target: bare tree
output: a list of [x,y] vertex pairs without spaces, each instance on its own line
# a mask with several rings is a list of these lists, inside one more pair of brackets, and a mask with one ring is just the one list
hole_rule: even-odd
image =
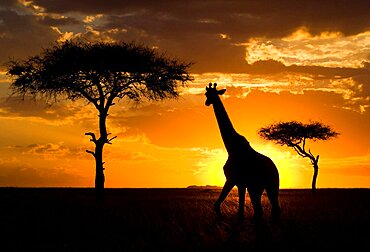
[[96,165],[95,188],[97,199],[102,199],[103,195],[105,179],[104,174],[103,149],[105,144],[109,144],[117,136],[109,136],[106,125],[109,109],[115,104],[115,100],[125,99],[140,102],[145,98],[153,101],[178,97],[178,87],[185,84],[193,79],[187,72],[192,63],[185,63],[158,53],[153,49],[133,43],[92,43],[80,41],[67,41],[63,43],[57,43],[44,50],[38,55],[30,57],[23,61],[9,61],[7,67],[7,73],[13,80],[11,87],[13,95],[30,96],[37,98],[43,98],[52,103],[62,99],[72,100],[85,99],[97,109],[99,118],[99,136],[92,132],[85,133],[95,145],[95,151],[85,150],[95,158]]
[[315,156],[309,148],[307,152],[306,146],[307,140],[317,141],[318,140],[323,140],[325,141],[338,136],[340,134],[333,130],[330,126],[323,124],[319,122],[312,122],[305,124],[295,121],[290,121],[288,122],[281,122],[269,125],[270,126],[262,127],[258,132],[259,136],[266,140],[270,140],[278,144],[283,146],[285,145],[292,148],[296,151],[298,155],[309,158],[313,166],[314,172],[312,182],[312,193],[315,194],[316,190],[316,182],[319,168],[318,164],[319,160],[319,155]]

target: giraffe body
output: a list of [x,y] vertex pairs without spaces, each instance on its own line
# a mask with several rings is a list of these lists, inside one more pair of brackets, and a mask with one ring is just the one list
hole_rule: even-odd
[[272,215],[276,220],[280,215],[280,208],[278,200],[279,182],[279,173],[273,161],[268,157],[254,150],[246,138],[235,131],[219,96],[223,94],[226,90],[217,90],[215,83],[213,88],[211,84],[206,89],[206,105],[208,106],[212,104],[219,127],[222,138],[228,153],[228,158],[223,168],[226,179],[225,184],[217,200],[214,205],[215,210],[217,214],[221,215],[221,205],[231,190],[235,186],[238,188],[239,200],[238,221],[244,220],[244,206],[246,189],[248,191],[254,210],[254,218],[258,219],[262,216],[263,212],[261,204],[261,198],[262,194],[265,190],[272,206]]

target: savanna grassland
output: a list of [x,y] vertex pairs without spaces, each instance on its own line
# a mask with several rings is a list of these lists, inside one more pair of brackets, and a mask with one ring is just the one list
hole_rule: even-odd
[[106,189],[104,205],[96,205],[93,188],[0,188],[0,226],[1,236],[0,251],[268,251],[274,250],[283,251],[334,251],[339,249],[343,251],[370,251],[370,189],[318,189],[315,196],[311,195],[311,191],[303,189],[296,190],[290,189],[280,190],[280,202],[283,212],[279,224],[269,220],[270,206],[264,194],[262,198],[265,214],[262,222],[258,224],[253,222],[252,217],[253,210],[248,196],[246,202],[246,218],[243,224],[236,225],[238,199],[235,189],[222,205],[223,218],[218,218],[213,211],[213,204],[219,193],[220,189]]

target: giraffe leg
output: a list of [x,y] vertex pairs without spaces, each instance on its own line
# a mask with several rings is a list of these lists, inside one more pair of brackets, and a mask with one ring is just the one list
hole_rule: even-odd
[[243,222],[244,218],[244,212],[245,198],[246,188],[242,186],[238,187],[239,202],[238,215],[238,223],[239,223]]
[[281,211],[278,199],[278,193],[279,189],[275,187],[270,187],[266,189],[266,191],[267,195],[271,204],[272,210],[272,219],[276,221],[278,221],[280,218]]
[[254,218],[256,221],[260,220],[263,214],[263,212],[261,202],[261,198],[263,190],[264,189],[256,188],[248,188],[248,192],[250,196],[251,201],[254,211]]
[[220,208],[221,204],[226,198],[229,193],[235,185],[235,184],[228,180],[226,180],[225,184],[220,194],[218,199],[217,200],[214,204],[214,209],[217,215],[221,216],[221,210]]

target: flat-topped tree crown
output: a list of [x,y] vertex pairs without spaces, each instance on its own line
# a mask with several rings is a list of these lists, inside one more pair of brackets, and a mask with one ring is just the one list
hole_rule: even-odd
[[337,137],[340,134],[336,132],[329,126],[323,124],[319,122],[312,122],[305,124],[295,121],[289,121],[287,122],[281,122],[277,123],[264,127],[259,130],[259,134],[262,138],[276,142],[277,144],[290,146],[301,143],[309,139],[313,141],[322,140],[328,140],[331,138]]
[[95,105],[104,99],[108,101],[115,97],[132,99],[138,101],[145,97],[154,100],[177,97],[178,95],[177,88],[179,83],[183,84],[192,79],[187,71],[191,64],[181,62],[175,59],[168,58],[145,46],[122,42],[118,43],[90,43],[78,41],[67,41],[61,44],[58,43],[51,47],[44,50],[41,54],[31,57],[25,61],[8,61],[8,74],[16,78],[10,87],[15,93],[23,95],[44,96],[44,98],[65,98],[60,96],[65,94],[68,99],[75,100],[81,98],[86,98]]

